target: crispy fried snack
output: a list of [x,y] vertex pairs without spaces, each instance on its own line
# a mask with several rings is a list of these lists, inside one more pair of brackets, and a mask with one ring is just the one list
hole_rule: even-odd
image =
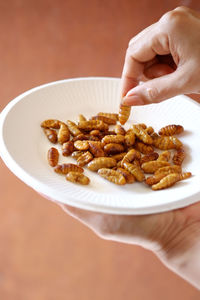
[[73,142],[77,141],[81,141],[86,140],[88,139],[86,134],[82,133],[81,134],[77,134],[79,135],[73,137],[72,140]]
[[120,135],[125,135],[126,133],[126,131],[121,125],[117,124],[114,129],[115,133],[115,134]]
[[55,130],[47,128],[45,128],[43,129],[45,134],[50,142],[55,144],[56,142],[57,144],[57,132]]
[[102,157],[106,156],[104,150],[102,149],[102,145],[100,141],[91,141],[87,142],[89,143],[89,149],[91,153],[92,153],[94,157]]
[[83,130],[85,131],[89,131],[97,129],[98,130],[103,131],[107,131],[108,129],[108,125],[103,122],[104,121],[98,120],[91,120],[87,121],[82,121],[78,123],[78,128]]
[[107,117],[106,116],[102,116],[96,115],[98,116],[94,116],[90,119],[93,120],[100,120],[109,125],[115,125],[117,121],[116,119]]
[[154,190],[158,190],[167,188],[173,185],[178,181],[180,180],[180,175],[177,173],[172,173],[168,175],[163,178],[156,184],[152,185],[152,189]]
[[112,159],[113,157],[117,162],[122,160],[127,153],[126,152],[122,152],[114,155],[112,155]]
[[135,178],[136,180],[140,182],[144,181],[145,177],[143,172],[141,168],[136,164],[132,164],[127,162],[124,162],[123,167],[124,165],[124,168],[130,172]]
[[41,123],[41,127],[45,128],[49,128],[58,129],[60,128],[60,121],[55,119],[50,119],[46,120]]
[[134,147],[139,151],[144,154],[149,154],[154,152],[154,150],[153,146],[144,144],[143,142],[136,141]]
[[126,184],[126,180],[123,175],[118,172],[117,171],[106,168],[102,168],[98,170],[98,174],[102,177],[110,181],[110,182],[114,183],[118,185],[124,185]]
[[51,147],[48,151],[47,156],[48,162],[51,167],[55,167],[57,165],[59,158],[59,153],[57,149],[53,147]]
[[149,135],[151,136],[153,140],[159,137],[159,135],[155,132],[154,132],[151,134]]
[[181,173],[182,170],[180,166],[176,165],[168,165],[170,166],[165,166],[161,167],[155,171],[155,175],[162,174],[169,175],[167,174],[174,173]]
[[74,150],[74,145],[73,141],[69,141],[65,143],[62,145],[62,155],[65,156],[70,156]]
[[161,128],[158,133],[159,133],[159,135],[169,136],[173,136],[173,135],[182,133],[184,130],[183,126],[179,125],[171,124],[173,125],[168,125],[164,127]]
[[92,162],[93,156],[89,151],[86,151],[77,158],[77,164],[82,167],[89,163],[91,160]]
[[62,144],[66,142],[69,141],[70,137],[70,133],[67,125],[63,123],[61,123],[60,126],[60,128],[58,132],[58,141],[61,145]]
[[121,144],[124,142],[125,138],[123,135],[107,135],[103,137],[101,141],[103,145],[112,143]]
[[123,168],[120,167],[116,169],[116,171],[123,175],[126,180],[126,183],[130,184],[135,182],[135,177],[127,170]]
[[148,176],[150,177],[146,178],[145,182],[146,184],[151,186],[157,183],[163,178],[167,175],[165,174],[164,174],[160,173],[162,174],[157,174],[156,176],[155,174],[152,176]]
[[185,152],[183,148],[181,146],[181,148],[177,150],[172,159],[172,160],[175,165],[179,165],[181,166],[183,161],[185,157]]
[[101,134],[99,130],[92,130],[92,132],[91,130],[89,134],[92,136],[99,137]]
[[79,121],[86,121],[87,119],[81,114],[79,114]]
[[99,111],[98,116],[105,116],[105,117],[114,119],[114,120],[118,121],[118,114],[114,113],[108,113],[100,112]]
[[121,125],[124,125],[127,121],[129,118],[131,110],[131,106],[127,106],[122,104],[120,104],[119,111],[119,121]]
[[132,128],[133,131],[139,140],[140,140],[146,144],[151,144],[153,143],[153,139],[152,138],[141,126],[133,125]]
[[148,127],[144,130],[148,133],[147,134],[151,135],[155,132],[154,131],[153,127],[150,126]]
[[159,161],[169,161],[171,156],[171,152],[167,150],[165,151],[164,151],[159,155],[158,160]]
[[159,161],[155,160],[157,161],[151,161],[143,163],[141,167],[145,173],[153,173],[160,168],[165,166],[169,166],[170,164],[169,162],[163,161]]
[[70,163],[66,163],[62,164],[59,164],[55,166],[54,171],[59,174],[63,174],[65,175],[70,172],[72,171],[73,172],[77,172],[82,173],[84,172],[83,168],[77,165]]
[[190,172],[183,172],[185,173],[181,173],[180,176],[180,180],[184,180],[192,176],[192,173]]
[[140,160],[140,165],[141,165],[146,162],[153,161],[158,159],[159,155],[157,152],[152,152],[154,153],[147,154],[143,156]]
[[180,140],[173,136],[158,136],[153,139],[153,145],[157,148],[161,150],[178,149],[182,147],[182,144]]
[[89,143],[86,139],[86,141],[84,140],[80,141],[82,140],[78,140],[74,142],[74,147],[78,150],[85,151],[83,150],[88,150],[89,148]]
[[78,141],[84,141],[88,140],[95,141],[99,141],[99,137],[88,134],[82,134],[84,133],[80,134],[76,136],[75,135],[72,139],[73,142]]
[[110,168],[115,167],[117,163],[116,164],[116,160],[110,157],[97,157],[99,158],[94,158],[88,165],[88,169],[91,171],[97,171],[102,168]]
[[77,150],[79,151],[73,151],[72,156],[71,154],[72,158],[73,158],[77,160],[84,152],[85,154],[85,151],[83,151]]
[[128,147],[132,147],[134,145],[135,141],[135,135],[133,131],[131,129],[129,132],[128,130],[126,134],[125,135],[125,145]]
[[134,149],[130,149],[132,150],[129,150],[123,158],[121,162],[121,164],[122,168],[125,162],[130,163],[134,161],[135,159],[139,159],[141,158],[141,154],[136,150]]
[[117,154],[123,152],[125,151],[123,150],[125,150],[123,145],[115,143],[108,143],[110,144],[106,144],[104,147],[104,150],[107,155],[112,155]]
[[145,129],[147,129],[147,125],[143,123],[138,123],[137,126],[138,127]]
[[90,179],[86,176],[83,174],[79,172],[74,172],[72,171],[68,173],[66,177],[66,181],[67,180],[71,182],[76,183],[83,185],[88,185],[90,183]]
[[68,126],[68,128],[70,132],[72,135],[73,136],[77,136],[83,133],[81,131],[75,123],[69,120],[66,121],[68,122],[66,122]]

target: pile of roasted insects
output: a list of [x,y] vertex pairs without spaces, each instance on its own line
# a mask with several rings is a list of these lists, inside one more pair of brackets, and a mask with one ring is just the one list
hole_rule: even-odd
[[[184,128],[180,125],[168,125],[162,128],[156,133],[152,127],[145,124],[133,124],[127,131],[122,127],[129,118],[130,111],[130,107],[121,105],[119,114],[101,112],[87,120],[83,115],[79,115],[79,120],[77,124],[69,120],[65,123],[61,121],[53,119],[49,119],[42,122],[41,126],[50,142],[54,144],[58,143],[62,145],[62,156],[71,156],[76,160],[76,164],[68,163],[58,164],[59,160],[59,150],[52,146],[48,151],[47,157],[50,166],[54,167],[54,171],[59,174],[64,174],[67,180],[76,183],[87,185],[90,181],[88,177],[84,175],[84,171],[83,167],[86,166],[91,171],[96,172],[102,177],[118,185],[132,184],[136,181],[145,183],[150,186],[154,190],[158,190],[170,187],[177,182],[191,176],[190,172],[182,173],[182,163],[185,157],[185,152],[181,141],[175,136],[183,132]],[[112,125],[112,130],[108,129]],[[146,174],[152,174],[147,177]],[[154,150],[158,149],[159,153]]]

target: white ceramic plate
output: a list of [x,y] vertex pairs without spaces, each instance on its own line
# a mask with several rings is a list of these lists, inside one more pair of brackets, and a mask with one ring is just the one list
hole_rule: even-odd
[[[106,112],[117,112],[119,103],[119,79],[109,78],[79,78],[50,83],[33,89],[22,94],[9,103],[0,115],[0,154],[4,162],[13,173],[28,185],[37,191],[57,201],[81,208],[101,212],[119,214],[145,214],[165,211],[185,206],[200,200],[200,157],[199,153],[200,145],[200,106],[192,100],[184,96],[179,96],[157,104],[134,107],[130,118],[125,127],[129,128],[132,123],[144,123],[153,126],[156,131],[163,126],[170,124],[180,124],[184,126],[186,132],[180,136],[181,141],[186,145],[187,157],[183,165],[184,171],[191,171],[193,175],[190,179],[180,182],[169,189],[154,192],[144,184],[136,183],[120,187],[106,181],[95,173],[91,172],[85,168],[85,174],[90,177],[91,183],[87,186],[81,186],[67,182],[64,176],[57,175],[47,163],[46,153],[51,146],[40,127],[40,123],[46,119],[53,118],[65,121],[69,119],[75,121],[80,113],[89,117],[101,111]],[[61,156],[60,162],[75,162],[72,158]]]

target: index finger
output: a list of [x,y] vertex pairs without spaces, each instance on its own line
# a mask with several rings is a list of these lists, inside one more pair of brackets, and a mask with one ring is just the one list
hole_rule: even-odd
[[144,67],[143,63],[138,62],[138,61],[127,52],[125,59],[124,67],[123,69],[121,81],[121,94],[122,98],[126,95],[128,91],[138,85],[139,82],[142,74],[143,74]]
[[144,68],[145,64],[155,58],[157,54],[161,54],[165,54],[165,51],[161,50],[156,52],[153,46],[153,41],[157,36],[155,28],[158,25],[155,23],[145,29],[133,38],[130,42],[127,51],[124,64],[121,81],[121,93],[123,98],[130,89],[134,88],[144,76],[143,71],[144,73]]

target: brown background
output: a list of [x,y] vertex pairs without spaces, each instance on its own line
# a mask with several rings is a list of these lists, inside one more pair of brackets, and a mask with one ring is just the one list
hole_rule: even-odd
[[[100,300],[121,299],[149,300],[153,299],[172,300],[178,299],[187,300],[195,300],[200,299],[200,293],[183,280],[164,267],[153,254],[139,247],[114,243],[102,240],[97,237],[88,229],[67,215],[56,205],[44,199],[21,182],[0,162],[0,300],[62,300],[66,299],[75,300],[87,300],[91,299]],[[83,0],[10,0],[4,1],[0,0],[0,111],[13,98],[24,91],[41,84],[60,79],[83,76],[120,76],[123,64],[125,51],[130,38],[144,28],[157,20],[165,12],[183,4],[200,10],[200,0],[193,1],[161,0],[123,0]]]

